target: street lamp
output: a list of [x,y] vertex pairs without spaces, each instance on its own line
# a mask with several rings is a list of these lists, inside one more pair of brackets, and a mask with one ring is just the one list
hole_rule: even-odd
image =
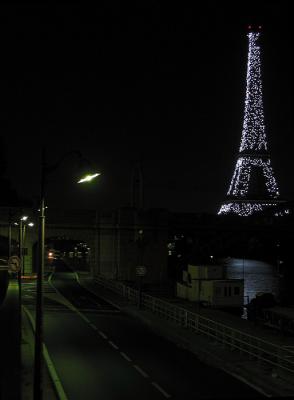
[[92,181],[93,179],[100,175],[100,173],[96,173],[94,174],[88,174],[84,177],[80,179],[77,183],[81,183],[88,182]]
[[41,174],[40,197],[40,209],[38,233],[38,255],[39,259],[38,262],[37,277],[36,300],[35,332],[35,347],[34,370],[34,400],[43,400],[42,370],[43,366],[42,352],[43,340],[43,285],[45,245],[45,189],[48,175],[58,169],[59,167],[67,157],[74,155],[78,157],[80,169],[81,167],[85,170],[83,176],[77,183],[90,182],[101,173],[90,173],[90,164],[88,160],[84,159],[79,151],[71,151],[63,155],[56,163],[51,165],[47,164],[46,159],[45,148],[43,148],[41,155]]

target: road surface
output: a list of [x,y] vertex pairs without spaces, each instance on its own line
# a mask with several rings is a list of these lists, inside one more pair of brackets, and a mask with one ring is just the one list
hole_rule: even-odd
[[[208,366],[197,360],[196,356],[156,335],[140,322],[120,312],[117,308],[87,291],[78,284],[73,273],[64,271],[56,271],[50,279],[51,285],[45,284],[45,341],[51,358],[62,383],[65,392],[70,400],[82,400],[143,399],[162,400],[168,398],[176,399],[197,398],[257,398],[262,396],[253,389],[222,371]],[[24,290],[24,300],[31,310],[35,293],[35,284],[26,284]],[[71,310],[63,304],[54,300],[55,292],[53,287],[72,303]]]

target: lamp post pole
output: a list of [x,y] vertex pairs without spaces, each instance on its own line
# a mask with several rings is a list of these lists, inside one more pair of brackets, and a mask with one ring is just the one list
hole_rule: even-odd
[[[86,159],[82,159],[81,153],[78,151],[71,151],[63,155],[63,157],[56,163],[52,165],[47,165],[46,160],[45,148],[43,146],[41,157],[41,177],[40,200],[40,210],[38,230],[38,253],[37,276],[36,305],[35,328],[35,347],[34,370],[34,389],[33,400],[43,400],[43,291],[45,244],[45,194],[46,178],[48,174],[54,171],[59,167],[66,157],[73,155],[78,156],[79,160],[89,163]],[[88,174],[84,178],[80,179],[77,183],[89,182],[101,174],[100,173]]]
[[44,264],[45,231],[45,159],[45,148],[42,149],[41,170],[41,177],[40,210],[38,232],[38,246],[39,244],[38,253],[37,280],[36,303],[35,332],[35,347],[34,370],[34,400],[42,400],[43,398],[43,347],[43,286]]
[[[19,333],[18,338],[19,342],[19,346],[21,347],[22,335],[22,276],[22,263],[23,257],[22,259],[23,248],[22,237],[23,222],[22,217],[19,222],[19,253],[20,265],[19,270],[17,274],[18,284],[18,313]],[[20,367],[22,362],[21,356],[21,352],[20,350],[19,357],[19,359]]]
[[22,217],[19,222],[19,252],[20,266],[18,274],[18,280],[20,293],[21,295],[21,280],[22,268],[23,250],[23,222]]
[[[144,252],[143,245],[143,231],[142,229],[138,231],[139,235],[138,243],[139,249],[139,266],[143,267],[143,250]],[[142,298],[142,275],[139,275],[139,279],[138,298],[138,306],[139,310],[141,308]]]
[[22,267],[21,265],[22,270],[22,274],[24,277],[25,273],[25,238],[26,228],[26,224],[23,224],[22,235]]
[[10,258],[11,254],[12,237],[12,214],[10,209],[9,212],[9,219],[8,223],[9,221],[8,230],[8,258]]

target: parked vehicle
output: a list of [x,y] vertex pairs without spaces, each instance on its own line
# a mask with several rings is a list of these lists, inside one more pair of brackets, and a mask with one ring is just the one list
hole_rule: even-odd
[[248,311],[247,313],[248,319],[261,324],[266,327],[277,330],[284,334],[294,335],[294,306],[284,307],[278,304],[273,294],[269,293],[258,293],[254,299],[246,306]]

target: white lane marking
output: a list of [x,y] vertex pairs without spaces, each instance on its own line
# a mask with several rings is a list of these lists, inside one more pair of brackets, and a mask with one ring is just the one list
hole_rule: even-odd
[[51,286],[51,281],[53,276],[53,272],[51,272],[48,279],[48,282]]
[[120,348],[116,345],[116,344],[109,340],[108,342],[111,346],[117,350]]
[[76,312],[85,322],[90,323],[89,319],[85,316],[77,309],[75,310]]
[[74,274],[78,283],[82,286],[80,282],[79,276],[78,276],[77,272],[74,272]]
[[127,361],[131,362],[132,361],[124,352],[120,352],[121,356],[125,358]]
[[97,330],[98,329],[94,324],[90,323],[89,325],[90,325],[92,329]]
[[150,383],[161,392],[166,398],[170,398],[172,396],[166,392],[162,387],[155,382]]
[[98,332],[100,335],[101,336],[105,339],[107,339],[107,337],[102,331],[98,331]]
[[144,373],[146,372],[142,370],[139,366],[135,365],[132,366],[145,378],[148,378],[149,377],[148,374]]

